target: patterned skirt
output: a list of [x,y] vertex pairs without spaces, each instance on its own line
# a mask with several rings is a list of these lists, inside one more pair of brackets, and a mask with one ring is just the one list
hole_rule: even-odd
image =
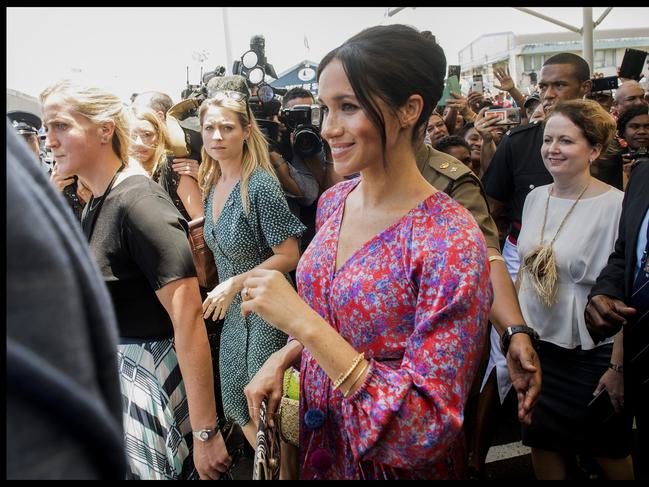
[[198,479],[192,456],[192,435],[186,394],[179,367],[173,338],[159,341],[118,345],[118,355],[126,449],[128,466],[127,471],[127,479],[157,480],[162,479]]

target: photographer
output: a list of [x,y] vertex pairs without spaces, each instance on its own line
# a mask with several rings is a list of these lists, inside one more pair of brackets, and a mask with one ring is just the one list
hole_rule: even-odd
[[617,135],[626,141],[628,148],[622,155],[624,173],[623,176],[623,184],[625,189],[632,169],[640,158],[644,157],[648,157],[649,147],[649,107],[646,105],[634,105],[624,111],[617,121]]
[[[319,129],[311,124],[311,110],[302,110],[316,103],[310,91],[297,87],[289,90],[283,97],[280,130],[280,143],[278,148],[279,152],[271,151],[271,160],[280,177],[285,190],[293,194],[287,194],[290,208],[308,228],[303,236],[301,245],[303,251],[315,234],[315,215],[318,197],[325,190],[326,164],[322,140],[319,134]],[[281,178],[282,171],[288,172],[292,181],[298,186],[299,193],[292,193]]]

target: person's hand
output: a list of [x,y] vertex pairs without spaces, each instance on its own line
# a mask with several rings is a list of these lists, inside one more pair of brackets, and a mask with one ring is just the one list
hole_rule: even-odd
[[55,162],[50,175],[50,180],[59,191],[63,191],[64,188],[75,182],[74,176],[67,177],[63,177],[58,170],[58,166]]
[[233,299],[239,291],[234,278],[230,278],[216,286],[213,290],[209,292],[202,306],[203,310],[203,318],[208,320],[211,316],[213,321],[217,321],[223,319]]
[[172,169],[181,175],[186,175],[191,177],[198,181],[199,164],[196,160],[184,158],[176,158],[172,160]]
[[468,114],[472,113],[468,105],[468,99],[454,92],[450,93],[453,98],[448,100],[446,106],[448,108],[454,108],[461,114],[466,117]]
[[259,421],[259,411],[260,405],[263,399],[267,399],[267,415],[269,426],[274,426],[273,418],[279,406],[282,396],[284,367],[280,356],[281,350],[272,354],[261,367],[249,383],[245,386],[244,391],[248,405],[249,415],[257,428]]
[[485,117],[484,114],[488,108],[486,107],[479,112],[474,124],[475,129],[479,132],[483,139],[483,143],[488,143],[494,140],[494,133],[501,128],[496,126],[496,124],[501,118],[497,115],[492,113]]
[[241,309],[244,317],[253,311],[274,327],[289,335],[298,337],[301,328],[300,325],[314,312],[299,296],[281,272],[272,270],[256,269],[249,272],[243,284]]
[[606,372],[602,375],[592,396],[596,396],[601,390],[605,389],[607,390],[616,414],[622,412],[624,408],[624,379],[623,374],[608,368]]
[[194,440],[193,445],[193,456],[194,464],[201,480],[218,480],[221,474],[226,472],[231,465],[232,459],[228,453],[222,434],[220,432],[205,442]]
[[596,343],[607,337],[613,336],[620,330],[622,326],[627,324],[627,319],[634,315],[636,311],[634,308],[629,307],[622,301],[603,295],[596,295],[591,298],[586,307],[584,316],[587,328],[591,336]]
[[467,96],[467,100],[470,108],[476,113],[479,109],[480,104],[484,101],[484,97],[482,93],[473,91],[470,91]]
[[508,69],[500,68],[494,68],[494,74],[499,83],[499,84],[494,83],[494,87],[500,90],[509,92],[515,88],[515,84],[514,81],[510,75]]
[[518,333],[512,336],[506,359],[511,380],[514,388],[517,394],[518,404],[518,418],[521,423],[527,424],[531,423],[533,409],[539,397],[541,390],[542,376],[540,362],[539,358],[532,344],[531,338],[526,333]]

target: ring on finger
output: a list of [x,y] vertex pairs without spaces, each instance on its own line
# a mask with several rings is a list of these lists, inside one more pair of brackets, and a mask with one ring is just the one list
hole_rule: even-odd
[[249,288],[247,287],[246,286],[243,290],[242,294],[245,301],[249,300],[250,299]]

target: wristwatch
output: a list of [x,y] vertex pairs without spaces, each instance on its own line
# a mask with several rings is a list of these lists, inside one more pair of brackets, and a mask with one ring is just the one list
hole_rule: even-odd
[[526,325],[514,325],[506,328],[501,337],[501,349],[504,356],[506,356],[508,351],[512,336],[518,333],[523,333],[527,334],[530,338],[532,342],[533,347],[538,350],[539,346],[540,338],[537,332],[532,328]]
[[203,442],[205,442],[216,435],[219,431],[220,430],[216,427],[212,428],[210,428],[198,430],[196,431],[192,431],[194,437],[198,439]]

